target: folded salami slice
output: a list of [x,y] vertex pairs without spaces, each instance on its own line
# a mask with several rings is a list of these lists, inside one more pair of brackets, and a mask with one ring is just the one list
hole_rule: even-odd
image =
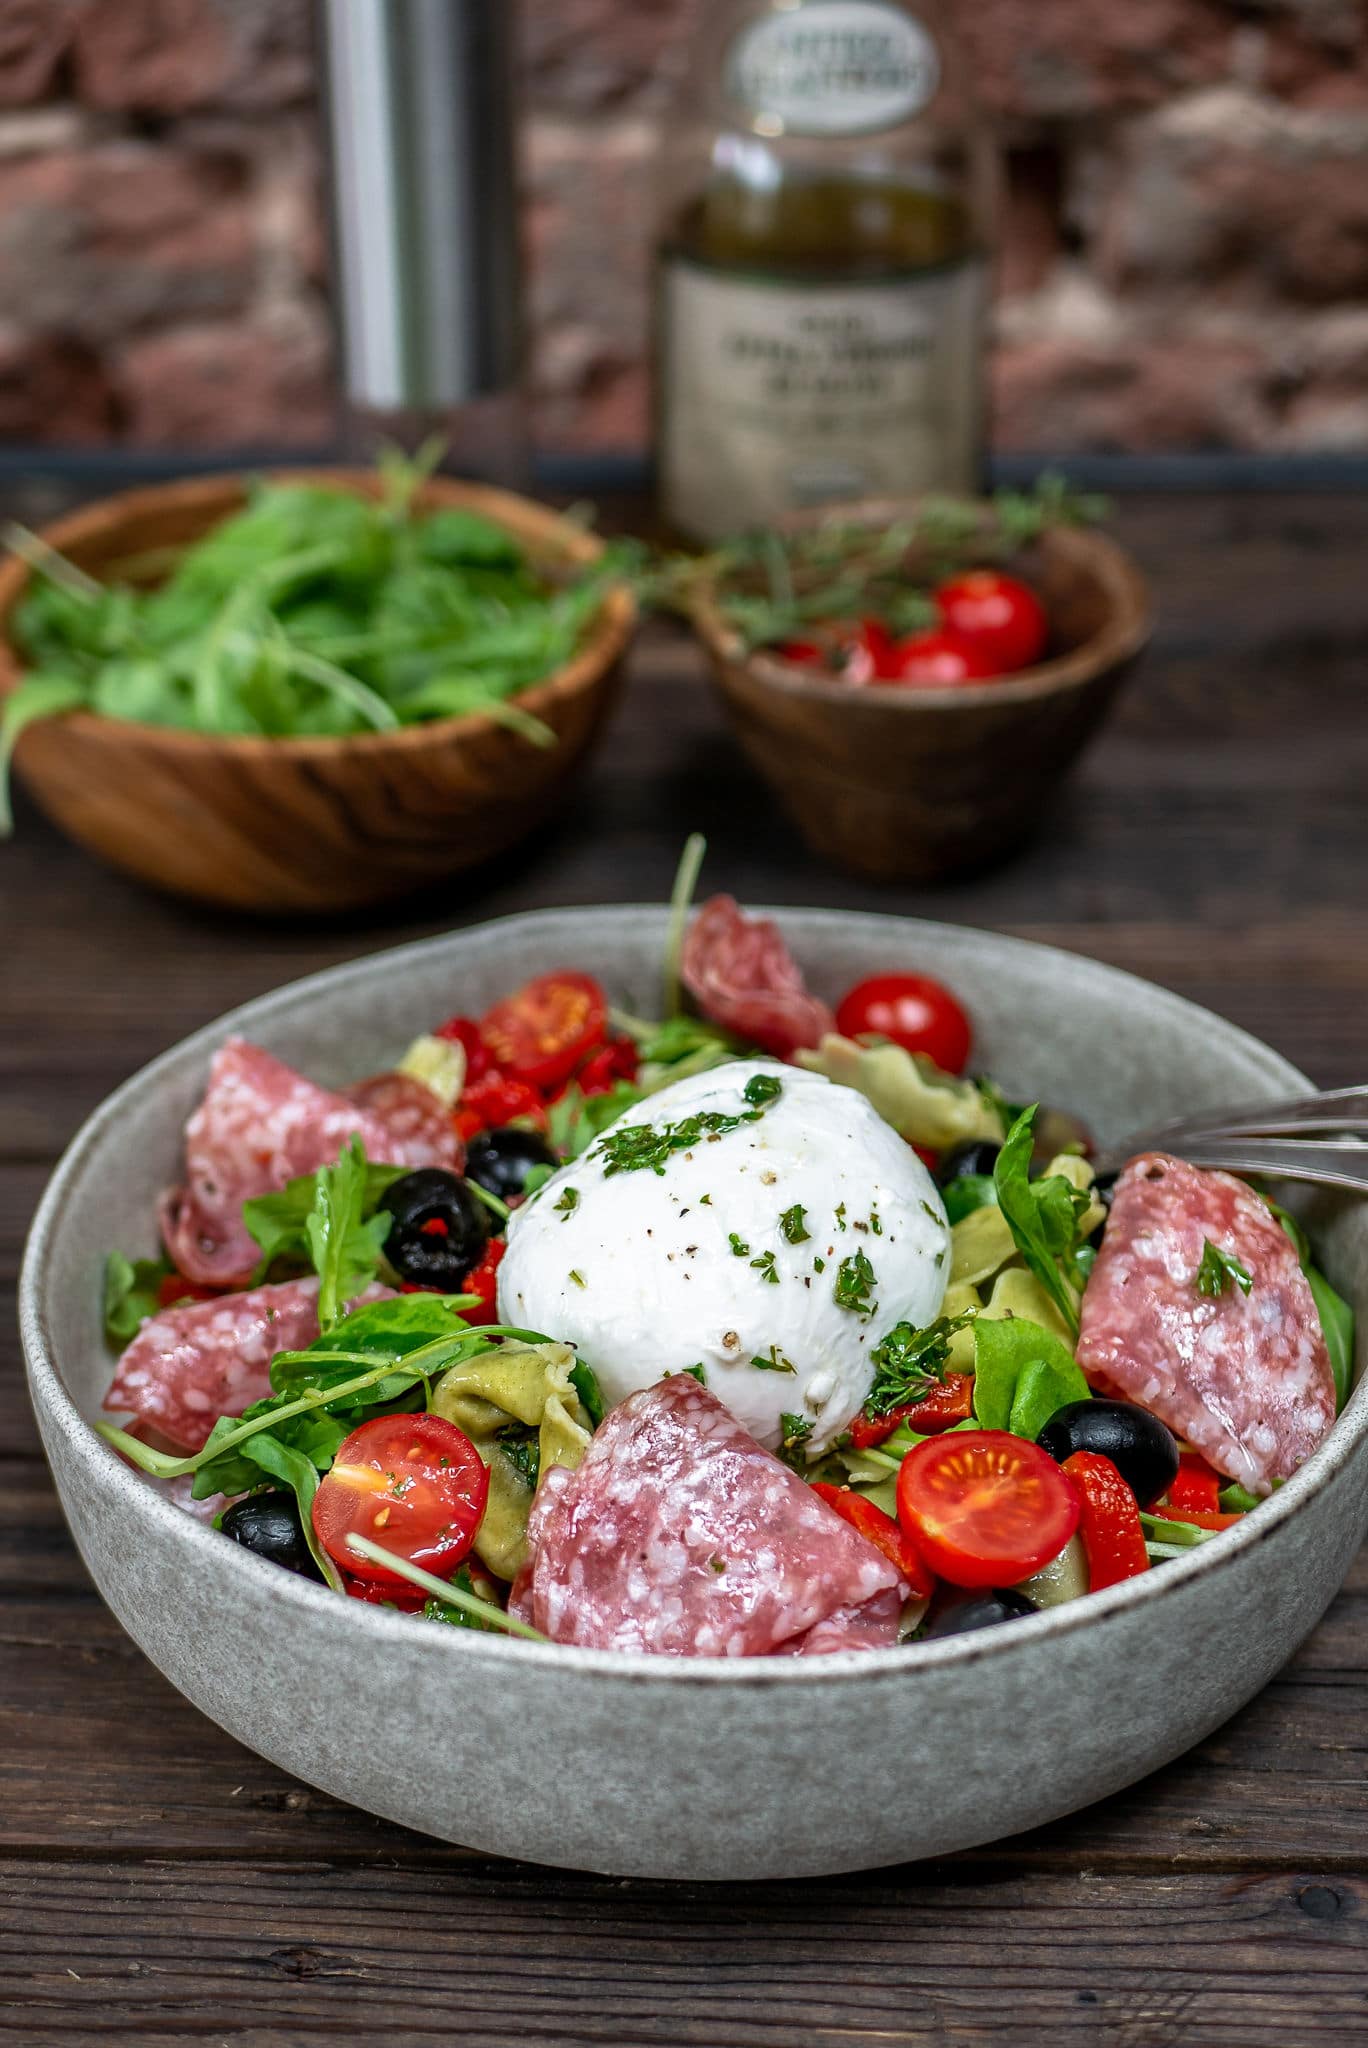
[[168,1253],[181,1273],[202,1284],[233,1287],[249,1279],[259,1254],[241,1219],[243,1201],[283,1187],[288,1180],[334,1162],[351,1136],[359,1134],[371,1162],[460,1169],[464,1152],[448,1111],[430,1090],[404,1076],[383,1076],[361,1085],[358,1101],[316,1086],[270,1054],[240,1038],[233,1038],[214,1056],[206,1095],[186,1125],[187,1184],[168,1193],[161,1206],[161,1229]]
[[904,1583],[891,1563],[822,1502],[803,1480],[752,1439],[717,1398],[689,1374],[677,1374],[631,1397],[607,1415],[577,1470],[551,1467],[539,1485],[529,1524],[530,1559],[514,1589],[513,1608],[557,1642],[656,1654],[731,1657],[891,1646],[896,1640]]
[[[103,1405],[110,1412],[131,1412],[142,1428],[155,1430],[175,1447],[191,1453],[202,1447],[220,1414],[237,1415],[272,1392],[268,1369],[277,1352],[304,1348],[318,1337],[318,1279],[309,1277],[169,1309],[149,1318],[123,1353]],[[375,1286],[361,1300],[385,1299],[393,1290]]]
[[[1200,1170],[1165,1154],[1147,1154],[1130,1161],[1117,1181],[1110,1217],[1082,1302],[1078,1360],[1091,1382],[1144,1405],[1204,1454],[1213,1467],[1254,1491],[1267,1492],[1272,1478],[1290,1475],[1321,1442],[1336,1414],[1333,1374],[1314,1299],[1293,1245],[1263,1200],[1242,1181],[1221,1172]],[[1231,1274],[1217,1295],[1199,1291],[1197,1277],[1207,1242],[1238,1260],[1251,1278],[1248,1294]]]
[[811,996],[779,930],[772,921],[747,916],[730,896],[718,895],[701,907],[686,936],[681,965],[683,983],[707,1018],[740,1037],[784,1059],[800,1047],[818,1047],[824,1034],[835,1031],[835,1019],[827,1006]]

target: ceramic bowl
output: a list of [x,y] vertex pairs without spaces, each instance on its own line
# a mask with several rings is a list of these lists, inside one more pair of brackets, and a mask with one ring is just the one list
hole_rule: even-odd
[[[575,779],[616,698],[623,656],[635,621],[635,602],[624,584],[610,587],[572,660],[517,696],[517,704],[551,728],[556,744],[542,747],[483,713],[348,737],[217,736],[78,713],[32,725],[17,743],[16,770],[42,809],[75,841],[110,864],[158,888],[215,905],[273,914],[339,910],[387,900],[503,853],[537,827]],[[100,501],[44,528],[42,539],[100,580],[118,565],[196,540],[243,506],[252,478],[228,475],[153,485]],[[419,488],[419,510],[462,506],[510,530],[534,562],[585,565],[598,557],[603,543],[554,511],[512,493],[437,476]],[[22,678],[24,664],[8,637],[8,617],[30,580],[27,564],[15,558],[0,568],[0,701]],[[370,497],[380,490],[374,470],[270,472],[274,480],[308,482]]]
[[[431,1626],[335,1596],[248,1554],[171,1504],[122,1462],[90,1428],[112,1369],[100,1335],[99,1266],[105,1249],[152,1250],[154,1197],[177,1170],[181,1125],[202,1089],[210,1056],[231,1025],[328,1084],[382,1068],[431,1017],[481,1006],[531,973],[569,961],[593,971],[635,1012],[657,1005],[664,913],[615,908],[522,916],[337,968],[250,1004],[186,1041],[127,1082],[85,1125],[57,1170],[34,1224],[21,1284],[21,1321],[33,1399],[67,1517],[98,1588],[131,1635],[179,1689],[234,1736],[313,1785],[398,1822],[488,1853],[645,1878],[748,1879],[828,1873],[939,1854],[1032,1827],[1126,1785],[1204,1737],[1269,1680],[1327,1607],[1368,1527],[1368,1395],[1360,1386],[1326,1444],[1266,1506],[1185,1558],[1090,1598],[987,1633],[872,1655],[753,1661],[667,1660],[528,1644]],[[783,926],[816,989],[829,998],[873,969],[911,962],[955,986],[976,1018],[979,1057],[1015,1097],[1050,1099],[1084,1116],[1103,1140],[1192,1108],[1283,1095],[1303,1079],[1271,1049],[1167,992],[1086,960],[994,935],[884,917],[782,911]],[[1325,1266],[1368,1324],[1368,1206],[1326,1203],[1315,1227]]]
[[[1107,536],[1081,528],[1048,531],[1035,550],[1031,575],[1050,615],[1052,644],[1044,661],[1011,677],[949,688],[854,687],[763,650],[749,654],[707,591],[692,606],[692,615],[735,730],[754,764],[813,849],[848,871],[879,880],[934,880],[989,865],[1011,850],[1049,815],[1051,793],[1099,727],[1152,628],[1148,592],[1135,562]],[[883,526],[909,514],[909,504],[852,507],[852,518]]]

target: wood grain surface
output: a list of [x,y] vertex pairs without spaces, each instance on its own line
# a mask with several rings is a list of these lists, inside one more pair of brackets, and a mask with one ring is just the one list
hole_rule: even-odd
[[[88,861],[25,806],[0,865],[0,1748],[0,2042],[26,2048],[85,2042],[159,2048],[309,2048],[322,2043],[648,2043],[750,2048],[1011,2044],[1089,2048],[1324,2048],[1368,2039],[1368,1557],[1292,1664],[1254,1703],[1197,1750],[1139,1786],[1035,1834],[948,1860],[826,1882],[707,1888],[617,1883],[473,1857],[380,1822],[296,1784],[219,1733],[161,1680],[101,1607],[64,1532],[23,1394],[11,1301],[24,1228],[56,1152],[111,1086],[190,1028],[294,975],[392,942],[524,907],[661,896],[688,828],[710,834],[709,882],[752,900],[881,908],[947,917],[1068,945],[1158,979],[1262,1034],[1326,1085],[1368,1075],[1368,503],[1310,496],[1126,497],[1116,524],[1155,584],[1160,629],[1111,725],[1014,866],[935,890],[858,885],[827,870],[803,846],[726,733],[697,652],[674,628],[650,628],[633,658],[626,702],[571,810],[525,852],[393,912],[305,925],[252,923],[147,895]],[[891,1758],[875,1758],[893,1798],[916,1799]],[[1,507],[31,519],[60,508],[46,495]],[[1116,1741],[1125,1744],[1125,1673],[1116,1675]]]

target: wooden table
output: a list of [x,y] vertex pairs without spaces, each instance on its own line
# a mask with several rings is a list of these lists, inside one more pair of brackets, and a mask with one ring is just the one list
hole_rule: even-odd
[[[488,1860],[407,1833],[300,1786],[223,1735],[165,1684],[100,1605],[65,1533],[24,1398],[12,1312],[0,1314],[0,1730],[1,2040],[30,2048],[61,2041],[279,2048],[294,2043],[701,2043],[736,2048],[860,2042],[1118,2044],[1118,2048],[1281,2047],[1368,2039],[1368,1572],[1363,1565],[1281,1678],[1196,1752],[1122,1795],[1033,1835],[945,1860],[823,1882],[711,1888],[615,1882]],[[1156,579],[1163,629],[1116,721],[1014,867],[937,891],[872,890],[818,868],[729,744],[689,642],[663,626],[642,637],[627,704],[571,814],[525,855],[395,913],[306,929],[232,921],[152,898],[87,862],[21,804],[18,838],[0,856],[0,1286],[12,1290],[26,1221],[60,1147],[116,1081],[226,1007],[309,970],[403,939],[525,907],[662,896],[688,828],[710,835],[709,882],[752,900],[891,908],[984,924],[1095,954],[1183,991],[1264,1036],[1326,1085],[1364,1079],[1368,999],[1368,504],[1343,495],[1136,496],[1121,502],[1117,525]],[[1125,1672],[1113,1706],[1117,1744],[1126,1744]],[[889,1797],[917,1800],[886,1757]]]

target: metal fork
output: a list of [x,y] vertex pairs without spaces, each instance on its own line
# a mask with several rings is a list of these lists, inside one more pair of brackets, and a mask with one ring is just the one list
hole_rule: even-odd
[[1368,1088],[1368,1084],[1269,1104],[1212,1110],[1146,1130],[1099,1151],[1093,1162],[1099,1177],[1110,1174],[1140,1152],[1167,1151],[1195,1165],[1368,1192]]

